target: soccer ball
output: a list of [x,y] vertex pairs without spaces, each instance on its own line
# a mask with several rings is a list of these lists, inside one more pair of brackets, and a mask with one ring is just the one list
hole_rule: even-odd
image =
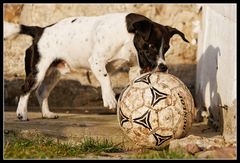
[[176,77],[168,73],[156,72],[152,73],[150,72],[141,75],[132,81],[130,83],[122,92],[118,100],[117,109],[117,115],[119,124],[124,133],[133,141],[138,145],[149,148],[163,148],[170,144],[170,140],[185,137],[192,125],[195,106],[192,96],[190,92],[183,82]]

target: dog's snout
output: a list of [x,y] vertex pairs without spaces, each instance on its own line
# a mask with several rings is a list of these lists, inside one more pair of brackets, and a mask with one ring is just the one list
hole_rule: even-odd
[[158,65],[159,70],[162,72],[166,72],[168,69],[168,68],[165,64],[161,63]]

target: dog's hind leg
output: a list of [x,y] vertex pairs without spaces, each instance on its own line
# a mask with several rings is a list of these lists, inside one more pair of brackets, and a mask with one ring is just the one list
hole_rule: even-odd
[[26,51],[25,64],[30,63],[30,67],[25,65],[26,74],[26,78],[23,86],[22,87],[23,94],[20,97],[18,104],[17,110],[16,112],[18,119],[23,120],[28,120],[27,113],[27,105],[29,97],[32,91],[36,89],[40,84],[43,80],[48,69],[53,60],[50,58],[42,57],[38,57],[40,56],[37,50],[37,47],[32,46]]
[[28,120],[27,115],[27,105],[29,97],[31,92],[31,88],[35,83],[35,77],[37,73],[36,65],[39,59],[39,55],[34,55],[34,45],[32,45],[26,50],[25,55],[25,68],[26,78],[23,85],[22,86],[22,92],[23,92],[19,99],[18,106],[16,112],[18,119],[23,120]]
[[58,115],[54,113],[49,110],[48,101],[48,97],[50,93],[56,85],[60,79],[61,77],[61,73],[55,68],[53,67],[49,69],[49,74],[48,72],[44,79],[41,83],[39,87],[38,87],[36,91],[36,95],[40,105],[42,113],[42,117],[45,118],[54,118],[52,119],[58,118]]

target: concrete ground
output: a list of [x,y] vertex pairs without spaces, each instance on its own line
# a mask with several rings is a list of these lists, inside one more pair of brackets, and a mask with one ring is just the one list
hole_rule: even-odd
[[[54,111],[58,113],[59,117],[58,119],[43,119],[40,111],[36,111],[36,108],[32,109],[28,114],[29,121],[21,121],[16,118],[16,113],[12,108],[5,111],[4,116],[4,130],[13,130],[17,129],[26,130],[31,130],[38,129],[41,133],[49,135],[61,137],[65,137],[80,138],[84,136],[95,137],[101,137],[111,139],[115,141],[122,141],[126,139],[118,124],[117,117],[116,113],[112,110],[102,108],[102,111],[99,109],[94,110],[90,108],[88,109],[77,109],[70,111],[66,108],[63,113],[63,109]],[[220,133],[214,131],[205,123],[194,123],[193,126],[189,132],[189,135],[193,134],[198,136],[209,137],[220,135]]]
[[[126,148],[133,148],[134,146],[137,148],[123,133],[120,128],[118,123],[116,114],[113,110],[109,110],[102,108],[102,110],[94,108],[74,109],[70,111],[66,108],[63,113],[63,109],[59,110],[55,110],[58,114],[60,118],[54,119],[43,119],[41,113],[36,111],[32,111],[28,112],[29,121],[21,121],[17,119],[15,111],[11,108],[7,108],[11,111],[4,111],[4,131],[27,131],[34,132],[36,131],[42,134],[54,137],[71,141],[74,143],[80,142],[82,138],[86,137],[101,138],[110,140],[117,144],[125,142],[124,143],[125,146],[126,144]],[[30,110],[35,110],[34,108]],[[94,114],[91,112],[95,112]]]
[[[113,111],[109,111],[103,108],[100,112],[93,114],[88,114],[91,113],[91,109],[87,110],[87,112],[83,109],[79,112],[70,111],[69,112],[67,108],[64,113],[61,109],[58,119],[42,119],[40,111],[32,111],[28,112],[29,121],[20,121],[17,119],[15,111],[10,111],[14,109],[11,108],[4,112],[4,130],[5,132],[17,130],[17,131],[34,132],[39,132],[39,133],[64,140],[72,141],[74,143],[79,143],[84,136],[96,138],[102,138],[110,140],[115,144],[122,144],[126,149],[135,150],[139,149],[140,147],[136,145],[124,135],[120,128],[117,120],[117,116]],[[216,136],[221,134],[213,130],[203,122],[201,123],[194,123],[188,135],[193,135],[210,138]]]

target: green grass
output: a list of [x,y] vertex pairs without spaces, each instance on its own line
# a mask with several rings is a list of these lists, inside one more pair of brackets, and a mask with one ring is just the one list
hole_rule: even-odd
[[111,141],[99,139],[96,139],[89,137],[84,138],[82,142],[78,145],[74,145],[67,143],[59,143],[55,141],[51,138],[44,136],[39,136],[33,137],[30,139],[24,138],[18,135],[14,134],[13,135],[5,137],[4,146],[4,159],[43,159],[66,158],[81,158],[85,157],[85,154],[93,153],[93,154],[97,155],[102,152],[107,152],[109,153],[122,151],[122,149],[116,145],[114,145]]
[[[74,158],[76,159],[97,158],[100,156],[105,156],[110,158],[135,159],[195,159],[192,155],[180,152],[171,152],[167,149],[158,150],[142,149],[139,151],[131,151],[130,149],[126,149],[121,145],[117,145],[110,141],[106,139],[101,139],[89,137],[85,137],[79,144],[75,145],[69,143],[65,143],[54,140],[53,138],[41,135],[32,135],[27,137],[23,137],[20,133],[16,133],[12,132],[4,135],[4,159],[55,159]],[[113,154],[116,152],[118,154]],[[109,156],[110,153],[113,153]]]
[[79,146],[81,151],[86,152],[91,152],[89,153],[95,152],[99,153],[102,152],[106,152],[110,153],[115,152],[119,152],[123,150],[119,147],[115,145],[110,141],[106,139],[101,140],[99,139],[94,139],[90,137],[91,138],[87,137],[85,139],[84,137],[83,143]]

